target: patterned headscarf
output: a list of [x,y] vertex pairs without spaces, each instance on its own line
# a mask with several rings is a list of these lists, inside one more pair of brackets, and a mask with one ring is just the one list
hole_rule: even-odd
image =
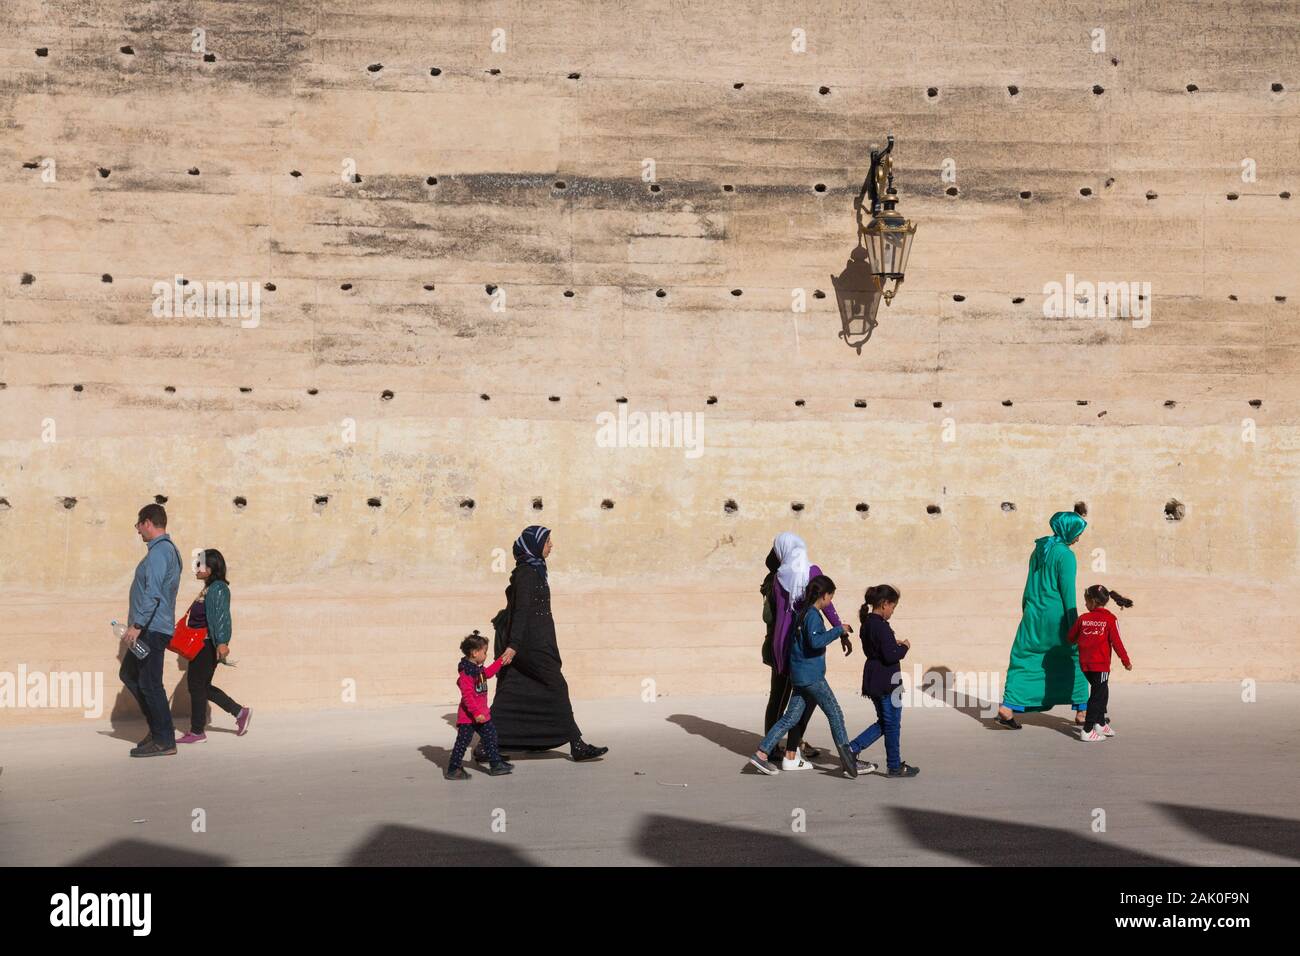
[[541,575],[544,583],[547,583],[547,569],[545,561],[542,555],[544,545],[551,532],[548,528],[534,525],[527,527],[515,541],[513,547],[513,553],[518,564],[528,564],[537,570]]
[[1087,526],[1086,520],[1074,512],[1058,512],[1049,520],[1053,535],[1036,539],[1036,550],[1040,558],[1045,559],[1057,547],[1067,545],[1078,537]]

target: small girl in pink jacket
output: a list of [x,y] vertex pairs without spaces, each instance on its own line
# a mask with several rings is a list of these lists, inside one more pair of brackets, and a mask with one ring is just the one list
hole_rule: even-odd
[[462,641],[460,648],[464,657],[459,663],[457,685],[462,696],[457,715],[458,732],[445,775],[448,780],[462,780],[470,778],[462,766],[464,755],[476,730],[490,761],[489,774],[493,776],[509,774],[514,768],[500,756],[496,730],[491,720],[487,691],[487,679],[494,677],[501,667],[509,663],[509,652],[484,668],[489,641],[476,630]]

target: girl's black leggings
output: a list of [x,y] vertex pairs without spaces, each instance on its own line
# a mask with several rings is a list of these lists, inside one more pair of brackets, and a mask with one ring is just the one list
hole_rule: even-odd
[[210,641],[205,641],[201,650],[189,664],[186,673],[187,685],[191,700],[191,733],[203,734],[207,718],[207,709],[209,701],[236,718],[243,708],[218,687],[211,685],[217,663],[216,648]]

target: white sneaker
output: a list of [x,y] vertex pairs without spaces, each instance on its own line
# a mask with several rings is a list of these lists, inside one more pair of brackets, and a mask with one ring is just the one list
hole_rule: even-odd
[[781,769],[786,771],[799,770],[812,770],[816,769],[814,765],[803,757],[801,753],[794,758],[784,757],[782,759]]
[[1080,731],[1080,740],[1086,742],[1092,742],[1104,740],[1103,734],[1099,733],[1097,726],[1090,731],[1085,732],[1081,726]]
[[1097,728],[1104,737],[1114,737],[1115,733],[1110,724],[1108,723],[1101,725]]

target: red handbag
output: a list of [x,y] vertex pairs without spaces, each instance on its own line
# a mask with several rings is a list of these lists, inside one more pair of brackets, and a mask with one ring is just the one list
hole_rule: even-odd
[[189,610],[177,621],[173,637],[167,648],[174,651],[187,660],[192,661],[202,649],[207,636],[207,628],[193,628],[188,625]]

